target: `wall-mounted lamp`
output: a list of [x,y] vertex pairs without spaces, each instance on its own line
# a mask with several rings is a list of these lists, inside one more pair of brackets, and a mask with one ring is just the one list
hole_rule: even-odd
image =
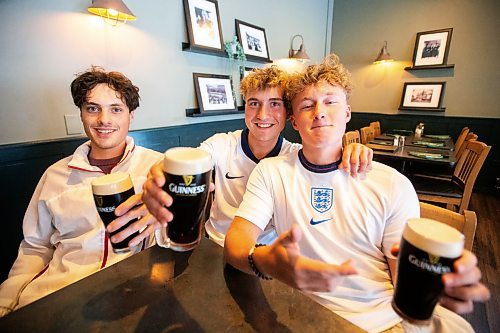
[[374,61],[374,62],[372,63],[377,64],[394,61],[394,60],[387,50],[387,41],[385,41],[383,46],[378,56]]
[[92,5],[88,7],[88,11],[93,14],[97,15],[104,18],[107,22],[113,25],[117,25],[126,23],[128,21],[132,21],[136,20],[136,17],[125,4],[122,0],[93,0]]
[[[303,36],[299,34],[292,36],[291,43],[289,53],[289,58],[291,58],[304,61],[310,59],[305,50]],[[301,41],[301,42],[300,46],[298,50],[293,49],[293,44],[294,40],[296,37],[300,37]]]

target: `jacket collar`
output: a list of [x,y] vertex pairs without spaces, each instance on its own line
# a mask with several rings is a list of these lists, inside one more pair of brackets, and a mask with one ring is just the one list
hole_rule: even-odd
[[[68,168],[90,172],[94,172],[103,173],[99,167],[90,165],[88,158],[88,155],[90,151],[90,140],[77,147],[71,159],[68,164]],[[126,136],[126,146],[125,151],[120,162],[116,165],[118,166],[124,163],[129,160],[131,155],[135,149],[136,146],[132,137]]]

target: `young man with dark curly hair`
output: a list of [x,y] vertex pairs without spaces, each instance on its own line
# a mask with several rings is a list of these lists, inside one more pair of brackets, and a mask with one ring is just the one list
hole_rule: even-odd
[[72,155],[57,162],[47,169],[40,180],[32,197],[24,218],[23,227],[24,238],[20,245],[18,256],[7,278],[0,287],[0,316],[7,314],[44,296],[130,256],[151,244],[150,240],[144,240],[140,247],[128,253],[120,254],[113,253],[104,227],[96,211],[90,181],[99,176],[120,171],[130,174],[136,190],[140,192],[150,167],[161,158],[161,154],[151,150],[136,146],[132,138],[127,136],[135,110],[139,105],[139,90],[129,79],[119,72],[107,72],[98,67],[94,67],[79,75],[71,84],[71,91],[75,105],[79,108],[81,118],[85,132],[90,140],[78,147]]

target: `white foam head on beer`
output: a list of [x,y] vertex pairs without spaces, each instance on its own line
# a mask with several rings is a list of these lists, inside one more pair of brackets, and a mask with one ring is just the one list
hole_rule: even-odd
[[95,178],[92,182],[92,189],[94,194],[99,195],[111,195],[124,192],[128,190],[133,187],[133,184],[129,174],[122,172],[117,172]]
[[463,253],[464,240],[464,236],[456,229],[443,223],[429,219],[421,218],[413,218],[408,221],[403,233],[403,237],[414,246],[424,251],[433,255],[448,258],[457,258]]
[[198,148],[184,147],[178,147],[167,150],[164,154],[163,170],[169,174],[178,175],[192,175],[204,173],[212,169],[212,159],[210,154]]

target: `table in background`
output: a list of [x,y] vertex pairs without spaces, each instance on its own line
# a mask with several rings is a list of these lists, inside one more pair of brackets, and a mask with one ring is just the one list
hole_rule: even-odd
[[[380,157],[401,162],[401,167],[399,171],[404,174],[407,168],[406,162],[412,162],[433,164],[440,165],[448,165],[449,167],[453,167],[457,161],[454,155],[454,145],[451,138],[442,140],[430,139],[425,137],[417,138],[413,135],[405,136],[405,145],[394,150],[395,151],[374,149],[373,148],[374,158]],[[420,141],[444,141],[444,147],[434,148],[416,145],[413,142]],[[414,156],[407,153],[411,151],[427,153],[440,154],[445,158],[433,159],[428,159]],[[375,146],[368,144],[368,146],[374,148]],[[381,138],[375,138],[376,141]]]
[[51,294],[0,319],[0,332],[227,332],[362,332],[361,329],[320,305],[298,291],[276,280],[264,281],[223,264],[223,248],[204,238],[199,247],[193,251],[181,253],[155,246]]

